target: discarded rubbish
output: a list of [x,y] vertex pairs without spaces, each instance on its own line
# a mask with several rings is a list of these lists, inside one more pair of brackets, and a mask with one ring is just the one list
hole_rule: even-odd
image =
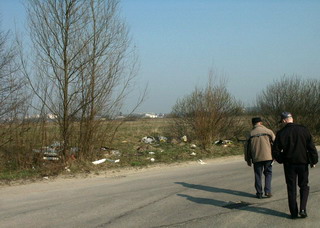
[[[50,146],[44,146],[39,149],[32,149],[33,152],[38,153],[42,153],[43,155],[43,160],[54,161],[58,160],[60,159],[59,154],[61,152],[63,144],[63,142],[54,141]],[[72,149],[69,151],[73,151],[73,153],[75,153],[74,149],[70,148]]]
[[44,178],[42,179],[49,180],[49,177],[45,176],[46,177],[42,177]]
[[156,141],[154,137],[150,136],[146,136],[142,138],[141,141],[142,142],[149,144],[151,144],[155,142]]
[[187,142],[187,136],[185,135],[181,137],[181,139],[183,142]]
[[59,160],[59,157],[43,157],[43,160],[51,160],[51,161],[55,160]]
[[231,140],[218,140],[213,143],[216,145],[229,145],[233,143]]
[[97,160],[93,162],[92,163],[96,165],[103,163],[107,161],[114,163],[116,163],[120,162],[120,159],[114,160],[104,158],[104,159]]
[[106,160],[110,162],[116,163],[120,162],[120,159],[115,160],[107,159]]
[[92,163],[96,165],[99,164],[103,163],[108,159],[99,159],[101,160],[97,160],[93,162]]
[[155,152],[149,152],[150,156],[151,155],[155,154]]
[[150,161],[153,162],[156,160],[153,158],[151,158]]
[[203,164],[201,165],[208,164],[204,162],[200,159],[199,158],[198,163]]
[[195,156],[196,154],[197,153],[193,152],[189,155]]
[[195,144],[191,144],[190,147],[190,148],[195,149],[197,146]]
[[167,142],[168,139],[167,138],[163,136],[159,136],[159,142]]

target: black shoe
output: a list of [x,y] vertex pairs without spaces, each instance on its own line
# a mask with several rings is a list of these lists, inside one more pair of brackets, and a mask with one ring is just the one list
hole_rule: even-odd
[[307,212],[306,214],[306,210],[301,210],[299,213],[299,216],[300,214],[301,218],[305,218],[308,217]]
[[265,193],[265,195],[267,198],[271,198],[272,196],[272,194],[270,193]]
[[256,197],[259,199],[262,199],[262,193],[256,193]]
[[298,217],[298,215],[291,215],[291,219],[297,219]]

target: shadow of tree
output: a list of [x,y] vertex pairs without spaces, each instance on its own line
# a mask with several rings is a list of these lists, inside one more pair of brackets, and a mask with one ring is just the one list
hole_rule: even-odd
[[[264,214],[281,217],[286,218],[291,218],[288,214],[271,209],[261,207],[253,206],[247,203],[242,202],[244,206],[240,206],[235,208],[229,208],[228,205],[231,202],[228,202],[220,200],[205,198],[195,197],[189,195],[183,194],[176,194],[179,196],[185,198],[190,201],[200,204],[204,204],[216,206],[230,209],[231,210],[235,209],[238,210],[247,211],[257,213]],[[176,184],[180,184],[185,187],[197,189],[212,192],[219,192],[236,195],[240,196],[251,197],[255,197],[255,195],[244,192],[233,190],[213,187],[207,186],[190,184],[183,182],[175,182]]]

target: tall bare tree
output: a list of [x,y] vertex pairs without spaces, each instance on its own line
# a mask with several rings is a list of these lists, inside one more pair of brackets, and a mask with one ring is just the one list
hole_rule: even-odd
[[95,118],[98,116],[109,115],[118,108],[126,94],[134,76],[135,62],[134,54],[128,34],[128,29],[119,14],[119,0],[91,0],[87,1],[79,0],[29,0],[27,7],[29,18],[30,34],[36,56],[34,63],[34,77],[29,76],[29,80],[37,96],[45,105],[48,111],[56,116],[59,124],[61,139],[64,143],[63,156],[65,157],[72,137],[74,121],[80,120],[80,134],[75,137],[79,140],[82,153],[86,153],[91,150],[90,146],[97,132],[97,128]]
[[10,37],[12,37],[9,31],[4,33],[1,29],[0,32],[0,106],[1,108],[0,113],[0,117],[1,123],[6,123],[6,131],[1,131],[0,140],[0,147],[13,139],[11,133],[21,125],[17,124],[22,122],[26,113],[26,102],[27,96],[24,89],[25,84],[21,76],[19,66],[17,63],[18,52],[16,46],[13,41]]

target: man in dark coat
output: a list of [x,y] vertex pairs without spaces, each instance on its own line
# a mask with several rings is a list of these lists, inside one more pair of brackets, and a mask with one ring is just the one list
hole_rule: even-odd
[[293,118],[291,113],[287,112],[283,112],[281,115],[281,122],[286,125],[276,134],[276,138],[272,150],[273,156],[279,163],[283,163],[285,178],[287,186],[288,201],[291,217],[294,219],[298,217],[298,207],[296,199],[297,197],[297,183],[300,190],[300,212],[299,210],[300,217],[305,218],[307,217],[306,207],[309,194],[309,188],[308,183],[309,174],[308,163],[313,168],[318,161],[318,154],[310,133],[308,129],[304,126],[293,123]]

